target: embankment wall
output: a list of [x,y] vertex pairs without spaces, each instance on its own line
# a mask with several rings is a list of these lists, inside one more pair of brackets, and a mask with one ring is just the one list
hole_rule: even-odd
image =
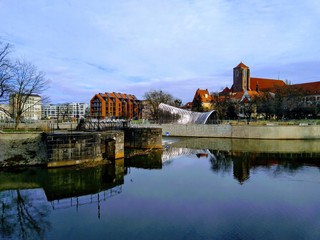
[[260,126],[244,125],[231,125],[227,124],[219,125],[209,125],[189,124],[185,125],[179,124],[162,124],[162,135],[166,136],[193,137],[220,138],[228,138],[251,139],[316,139],[320,139],[320,125],[303,125],[285,126],[275,125],[271,126],[267,125]]
[[47,155],[47,151],[45,142],[41,133],[0,133],[0,167],[8,167],[38,165],[46,163]]

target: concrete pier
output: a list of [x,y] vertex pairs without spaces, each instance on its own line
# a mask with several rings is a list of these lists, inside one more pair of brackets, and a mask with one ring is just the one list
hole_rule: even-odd
[[7,133],[0,133],[0,167],[15,167],[41,165],[46,165],[49,167],[56,167],[76,165],[81,163],[107,160],[111,161],[125,157],[125,148],[142,149],[157,149],[162,148],[162,141],[161,128],[126,128],[122,130],[99,131],[89,132],[81,131],[75,132],[67,131],[63,131],[52,133],[21,133],[17,134]]
[[125,128],[124,130],[125,136],[124,134],[125,142],[125,148],[129,148],[148,149],[161,149],[162,147],[162,129],[160,128]]
[[47,167],[55,167],[72,165],[92,161],[113,160],[121,158],[124,158],[124,133],[120,131],[109,131],[103,132],[88,133],[84,132],[68,133],[64,133],[46,134],[46,142],[48,157]]

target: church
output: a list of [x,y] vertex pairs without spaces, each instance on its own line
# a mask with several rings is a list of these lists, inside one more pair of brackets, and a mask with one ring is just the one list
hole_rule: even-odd
[[[250,76],[250,68],[243,63],[241,61],[237,66],[233,68],[233,84],[231,88],[226,87],[220,94],[222,96],[230,95],[234,100],[243,101],[252,97],[259,94],[259,92],[267,92],[274,93],[279,88],[287,86],[287,84],[282,80],[277,79],[259,78]],[[320,105],[320,81],[316,82],[312,82],[299,84],[290,85],[304,92],[305,96],[305,99],[310,100]]]

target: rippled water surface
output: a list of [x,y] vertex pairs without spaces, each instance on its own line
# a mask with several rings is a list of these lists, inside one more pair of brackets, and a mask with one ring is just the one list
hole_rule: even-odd
[[[0,239],[320,239],[320,162],[318,149],[313,149],[308,152],[300,152],[293,149],[289,151],[274,151],[271,145],[260,151],[250,151],[245,148],[233,150],[238,143],[231,143],[234,147],[227,148],[227,142],[219,146],[219,142],[211,143],[202,139],[184,140],[166,139],[163,153],[157,152],[147,156],[139,156],[129,159],[117,161],[115,164],[84,168],[48,169],[30,169],[18,172],[0,172]],[[256,141],[251,144],[265,145],[269,143]],[[287,149],[278,142],[278,149]]]

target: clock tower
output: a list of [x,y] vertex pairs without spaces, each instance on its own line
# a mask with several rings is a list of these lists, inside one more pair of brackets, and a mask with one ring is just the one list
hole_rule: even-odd
[[233,92],[240,92],[247,91],[251,90],[250,85],[250,71],[249,67],[244,64],[242,62],[239,64],[234,68],[233,69],[233,88],[232,86]]

